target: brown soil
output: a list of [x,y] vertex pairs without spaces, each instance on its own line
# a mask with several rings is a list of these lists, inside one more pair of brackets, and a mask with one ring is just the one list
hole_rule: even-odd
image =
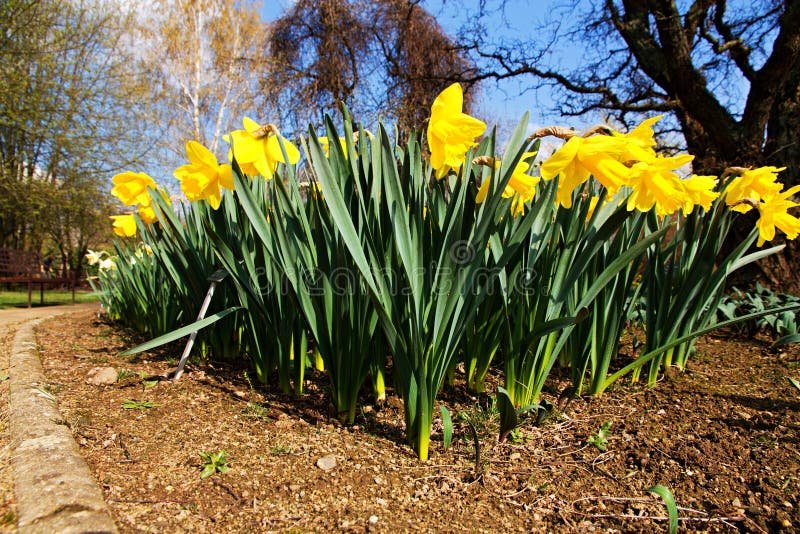
[[[451,448],[443,450],[440,424],[436,426],[430,461],[421,463],[403,442],[402,405],[391,393],[385,406],[364,405],[354,427],[344,428],[328,416],[324,375],[312,375],[300,400],[251,383],[244,369],[222,364],[194,364],[177,384],[164,378],[175,369],[176,350],[130,359],[116,355],[136,342],[124,332],[86,312],[48,322],[39,327],[38,340],[51,389],[103,491],[121,531],[314,531],[397,532],[666,531],[666,510],[661,500],[646,490],[659,483],[673,491],[685,530],[769,532],[800,527],[800,394],[786,379],[800,376],[800,345],[776,351],[762,341],[703,338],[688,370],[660,383],[654,389],[623,383],[600,398],[576,399],[539,427],[527,421],[514,442],[497,443],[497,420],[485,398],[471,398],[463,392],[463,376],[441,394],[451,413],[462,411],[470,415],[480,438],[478,459],[470,428],[459,422]],[[201,479],[202,461],[198,453],[225,450],[230,471]],[[90,386],[85,381],[90,368],[113,365],[124,377],[113,386]],[[613,424],[605,453],[586,442],[608,420]],[[122,409],[125,399],[152,401],[152,408]],[[318,459],[332,455],[337,465],[327,472],[318,466]]]

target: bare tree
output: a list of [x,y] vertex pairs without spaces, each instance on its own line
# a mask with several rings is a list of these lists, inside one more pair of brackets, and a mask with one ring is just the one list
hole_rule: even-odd
[[[694,172],[719,175],[728,166],[786,166],[780,178],[787,184],[800,184],[800,0],[759,0],[752,2],[701,0],[680,3],[672,0],[605,0],[601,2],[563,1],[550,11],[549,25],[531,32],[532,39],[489,43],[480,30],[462,34],[462,43],[478,65],[480,72],[453,74],[466,82],[529,76],[533,85],[550,87],[561,103],[558,111],[570,117],[603,112],[628,125],[642,114],[666,113],[668,118],[661,124],[681,136],[684,148],[695,155]],[[783,257],[765,264],[764,275],[774,284],[800,289],[800,277],[787,266],[800,260],[796,244],[791,245]],[[559,61],[559,50],[580,48],[579,64],[567,67]],[[479,12],[471,22],[472,29],[479,25],[485,12]],[[743,221],[742,233],[752,227],[752,221]]]
[[167,126],[162,142],[169,153],[162,155],[171,162],[183,161],[185,143],[191,139],[199,142],[222,158],[227,148],[221,142],[223,136],[232,130],[241,128],[242,115],[249,114],[259,121],[261,97],[258,82],[266,64],[264,47],[268,30],[258,14],[255,1],[221,0],[153,0],[156,8],[140,14],[140,33],[137,38],[147,64],[160,90],[153,106],[157,121]]
[[[379,116],[395,123],[403,131],[422,124],[436,95],[451,81],[453,72],[470,73],[471,64],[464,54],[430,14],[414,0],[298,0],[287,13],[273,24],[270,39],[271,70],[264,83],[264,92],[272,97],[273,107],[282,111],[284,126],[302,131],[309,122],[319,124],[323,112],[333,112],[342,102],[364,122],[372,122]],[[468,92],[467,105],[471,96]]]
[[[565,2],[554,13],[567,14],[575,23],[562,19],[543,41],[515,41],[492,46],[477,38],[463,41],[480,64],[480,73],[462,77],[468,81],[532,75],[532,79],[556,89],[561,99],[560,112],[565,115],[582,115],[599,111],[609,113],[625,124],[641,113],[670,113],[690,152],[696,155],[695,169],[700,172],[718,172],[730,165],[778,164],[790,167],[784,177],[791,183],[800,183],[797,166],[800,150],[798,117],[800,57],[800,1],[763,0],[730,7],[726,0],[699,0],[680,4],[669,0],[604,0],[600,10],[597,3]],[[553,57],[553,51],[579,42],[583,60],[575,68],[563,69]]]

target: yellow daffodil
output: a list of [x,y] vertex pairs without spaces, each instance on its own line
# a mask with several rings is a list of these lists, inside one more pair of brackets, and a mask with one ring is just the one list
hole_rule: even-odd
[[[144,223],[149,224],[155,223],[158,219],[157,215],[155,211],[155,207],[151,204],[146,205],[142,204],[138,208],[137,213]],[[165,190],[159,190],[159,192],[167,204],[171,206],[171,202]]]
[[572,203],[572,192],[592,175],[605,187],[610,195],[614,195],[623,185],[627,185],[630,172],[627,166],[639,161],[651,160],[656,156],[653,124],[663,117],[657,116],[646,120],[627,134],[612,131],[610,135],[593,135],[589,137],[573,136],[555,153],[543,163],[541,170],[542,177],[547,181],[559,175],[559,185],[557,193],[557,201],[563,207],[570,208]]
[[462,88],[458,83],[454,83],[439,94],[432,105],[431,114],[427,130],[427,141],[431,156],[431,165],[435,169],[437,178],[442,179],[451,169],[457,171],[465,161],[466,153],[469,149],[477,144],[475,139],[483,134],[486,129],[485,123],[462,112],[463,104],[463,95]]
[[760,217],[756,223],[759,232],[758,247],[762,246],[765,241],[770,241],[775,238],[776,227],[784,232],[788,239],[795,239],[800,233],[800,219],[788,213],[789,209],[800,206],[800,204],[787,199],[800,191],[800,184],[784,192],[772,193],[765,197],[758,207]]
[[559,184],[557,194],[557,202],[562,206],[569,209],[572,205],[572,192],[592,175],[613,195],[627,182],[631,170],[618,161],[616,155],[622,154],[626,142],[624,138],[615,136],[597,135],[586,138],[576,136],[571,138],[558,150],[543,163],[540,171],[543,179],[548,180],[559,176]]
[[[518,197],[512,202],[511,211],[514,216],[524,213],[524,203],[530,201],[534,198],[539,178],[526,174],[530,167],[529,160],[535,157],[536,152],[525,152],[522,157],[515,167],[511,177],[502,194],[504,198]],[[481,185],[476,196],[476,203],[482,203],[485,199],[488,193],[491,181],[491,177],[487,177]],[[495,160],[494,166],[496,171],[500,167],[500,162]]]
[[181,182],[181,188],[188,200],[193,201],[206,200],[216,210],[221,202],[223,188],[230,190],[234,189],[231,166],[227,164],[219,164],[216,158],[206,147],[195,141],[189,141],[186,145],[186,152],[190,163],[175,169],[174,176]]
[[111,191],[112,195],[116,196],[124,204],[130,206],[138,204],[149,205],[151,201],[147,188],[156,188],[154,180],[145,173],[136,173],[128,171],[115,175],[112,179],[114,186]]
[[709,210],[713,201],[718,197],[720,193],[714,190],[717,179],[715,176],[703,176],[693,175],[689,178],[681,181],[686,195],[683,207],[684,216],[690,214],[696,205],[701,206],[705,211]]
[[128,214],[124,215],[111,216],[113,223],[113,230],[116,235],[122,237],[132,237],[136,235],[136,223],[133,214]]
[[[244,173],[251,176],[260,174],[266,179],[271,179],[275,173],[278,163],[296,164],[300,158],[300,153],[294,145],[268,126],[263,127],[246,116],[243,120],[244,129],[234,131],[224,138],[232,145],[228,156],[232,162],[234,155],[237,162]],[[288,158],[287,162],[281,149],[282,144]]]
[[655,207],[657,215],[665,215],[673,213],[682,207],[687,200],[687,194],[681,179],[672,171],[692,161],[693,155],[680,155],[673,157],[656,157],[646,161],[637,162],[632,167],[628,185],[632,188],[632,192],[628,198],[627,205],[628,212],[637,209],[641,211],[648,211]]
[[780,192],[784,185],[776,181],[778,172],[785,170],[785,167],[777,168],[772,166],[768,166],[744,171],[741,175],[731,180],[725,190],[726,195],[725,199],[727,204],[733,210],[745,214],[753,208],[747,203],[739,203],[744,199],[750,199],[757,202],[762,199]]
[[[318,138],[318,139],[324,151],[326,156],[329,156],[330,142],[327,136],[322,136]],[[348,156],[346,145],[346,139],[343,137],[339,137],[339,143],[342,149],[345,158],[349,157]]]
[[644,121],[635,128],[626,134],[619,134],[614,131],[613,135],[618,135],[625,141],[622,147],[622,152],[616,155],[617,159],[622,162],[633,161],[641,161],[649,159],[656,156],[654,148],[656,144],[654,137],[654,131],[652,127],[655,123],[662,119],[664,115],[660,115],[648,119]]

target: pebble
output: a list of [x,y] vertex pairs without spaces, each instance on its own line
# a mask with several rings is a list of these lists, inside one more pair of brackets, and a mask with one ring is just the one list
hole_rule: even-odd
[[112,385],[116,383],[118,374],[116,369],[112,367],[93,367],[87,374],[87,378],[86,383],[99,386],[102,385]]
[[318,459],[316,463],[317,467],[325,471],[329,471],[336,467],[337,464],[336,459],[333,455],[327,455]]
[[379,519],[378,516],[374,515],[371,515],[368,520],[370,524],[377,524]]

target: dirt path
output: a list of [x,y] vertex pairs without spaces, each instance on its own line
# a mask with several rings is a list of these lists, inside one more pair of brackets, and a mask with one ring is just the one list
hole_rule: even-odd
[[[14,427],[12,423],[11,394],[11,384],[19,377],[13,376],[11,370],[14,350],[25,344],[14,338],[21,329],[28,329],[32,322],[54,317],[59,315],[90,311],[98,308],[96,302],[76,305],[56,306],[44,308],[22,309],[13,308],[0,310],[0,382],[3,386],[0,390],[0,530],[7,531],[16,530],[21,511],[18,505],[21,500],[14,490],[14,470],[12,462],[12,451],[14,446],[19,444],[20,436],[14,435]],[[23,459],[24,454],[18,450],[16,460]],[[41,485],[36,491],[46,492],[46,485]],[[38,414],[29,414],[35,419]],[[42,502],[47,499],[35,499]],[[32,342],[32,331],[29,336]],[[15,374],[22,373],[15,370]]]

